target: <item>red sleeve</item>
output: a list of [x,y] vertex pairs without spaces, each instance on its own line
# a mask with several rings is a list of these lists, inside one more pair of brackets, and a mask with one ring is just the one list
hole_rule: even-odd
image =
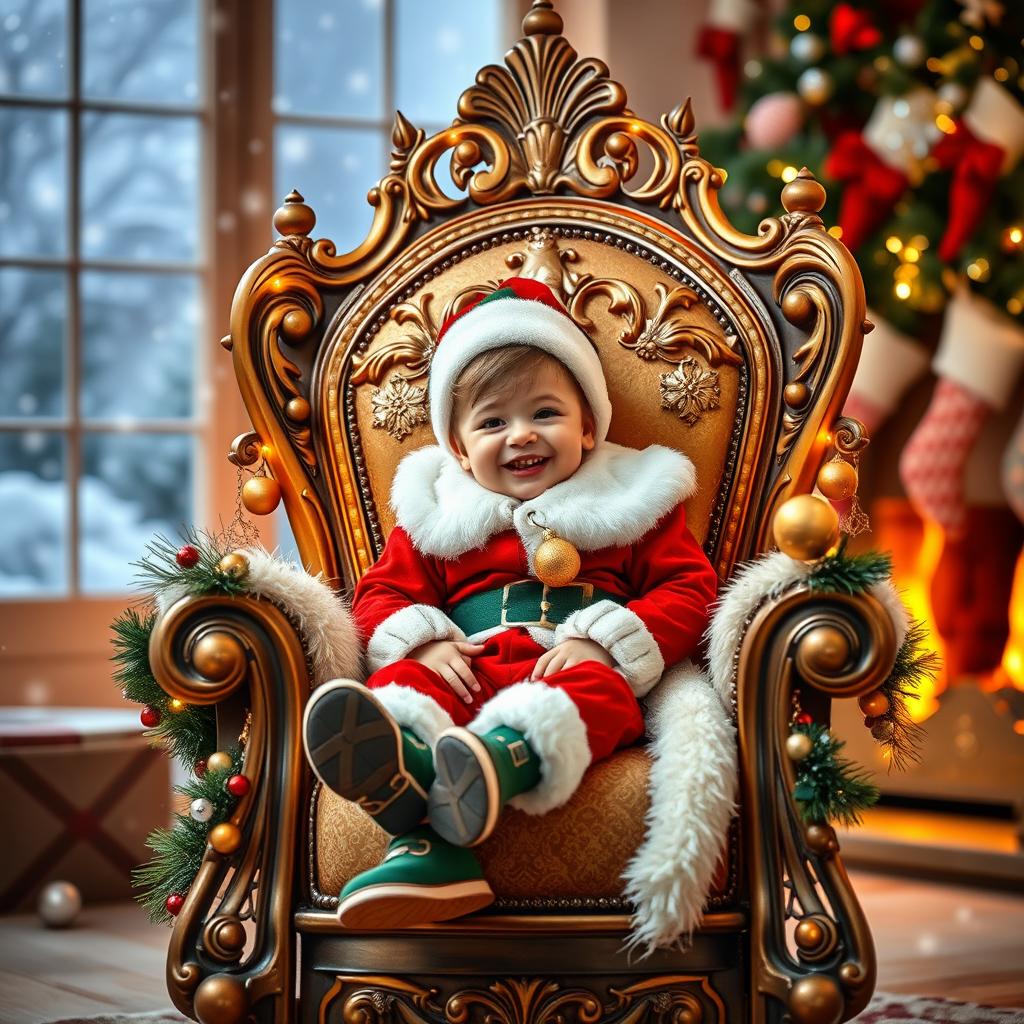
[[416,550],[406,532],[396,525],[392,530],[381,556],[359,580],[353,596],[352,611],[361,634],[368,640],[379,625],[391,615],[407,606],[419,604],[443,608],[445,603],[443,579],[433,561]]
[[642,595],[625,606],[640,618],[658,645],[667,667],[695,654],[709,621],[709,608],[716,599],[718,579],[712,565],[687,527],[685,508],[681,504],[636,544],[629,566],[631,588]]

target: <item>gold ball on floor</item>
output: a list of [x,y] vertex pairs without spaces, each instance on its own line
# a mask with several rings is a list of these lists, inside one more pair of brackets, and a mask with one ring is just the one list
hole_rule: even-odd
[[238,827],[230,823],[222,823],[211,829],[208,837],[210,845],[219,853],[227,855],[235,852],[241,844],[242,838],[241,832]]
[[773,533],[780,550],[794,558],[806,561],[816,560],[822,557],[837,543],[839,535],[838,513],[827,502],[812,495],[798,495],[786,501],[777,511],[773,523]]
[[226,771],[233,769],[233,761],[229,753],[222,751],[218,751],[209,756],[206,763],[207,771]]
[[225,974],[210,975],[201,982],[196,991],[194,999],[194,1008],[200,1024],[238,1024],[245,1019],[248,1011],[248,995],[241,980]]
[[859,481],[857,469],[846,460],[833,460],[823,465],[818,474],[817,485],[821,492],[828,498],[835,501],[844,500],[851,497],[856,493]]

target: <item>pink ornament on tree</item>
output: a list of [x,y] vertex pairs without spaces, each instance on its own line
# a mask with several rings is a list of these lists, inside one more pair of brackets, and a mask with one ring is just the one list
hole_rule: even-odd
[[773,149],[784,145],[791,140],[801,127],[804,115],[804,104],[795,93],[779,92],[769,94],[759,98],[751,107],[745,119],[745,136],[750,146],[755,149]]

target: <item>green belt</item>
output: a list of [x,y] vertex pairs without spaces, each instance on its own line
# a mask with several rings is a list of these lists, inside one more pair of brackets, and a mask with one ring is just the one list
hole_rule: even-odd
[[447,614],[469,636],[499,626],[535,626],[553,630],[573,613],[597,601],[610,600],[621,605],[627,603],[625,598],[594,587],[590,584],[578,583],[553,589],[536,580],[529,579],[512,582],[504,587],[475,594],[453,606]]

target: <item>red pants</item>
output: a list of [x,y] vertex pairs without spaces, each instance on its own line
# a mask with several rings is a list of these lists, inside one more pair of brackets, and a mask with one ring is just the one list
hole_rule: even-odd
[[[525,628],[516,627],[484,640],[484,651],[471,659],[471,668],[482,689],[472,692],[473,703],[466,703],[437,672],[411,659],[403,659],[372,674],[365,684],[372,689],[394,683],[414,689],[432,698],[451,718],[456,725],[466,726],[498,691],[528,679],[544,649],[531,638]],[[563,689],[574,703],[586,728],[593,762],[606,757],[616,749],[636,742],[645,733],[639,702],[622,674],[598,662],[588,661],[549,675],[536,684]]]

